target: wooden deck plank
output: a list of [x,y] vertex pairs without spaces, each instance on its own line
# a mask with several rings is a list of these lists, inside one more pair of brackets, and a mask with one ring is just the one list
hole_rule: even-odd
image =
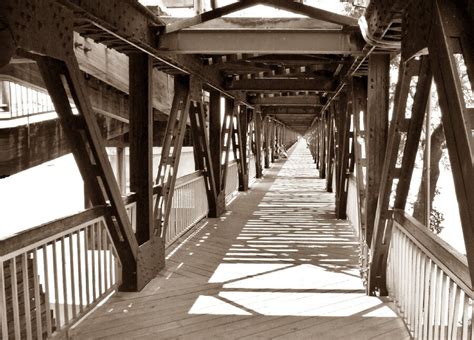
[[304,142],[300,142],[287,162],[281,161],[268,171],[265,178],[255,183],[252,190],[236,199],[222,218],[209,219],[203,227],[186,239],[185,243],[175,244],[168,250],[167,267],[139,293],[118,293],[70,332],[73,339],[151,339],[267,339],[271,338],[294,339],[337,339],[342,338],[359,339],[403,339],[409,336],[402,321],[392,312],[387,301],[365,295],[358,267],[358,243],[350,223],[334,218],[334,196],[325,191],[325,183],[319,179],[313,162]]

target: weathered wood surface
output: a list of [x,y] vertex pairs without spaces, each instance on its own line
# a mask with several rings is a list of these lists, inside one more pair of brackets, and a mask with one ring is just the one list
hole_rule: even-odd
[[388,127],[389,91],[389,71],[390,59],[388,54],[370,55],[369,62],[369,71],[367,93],[367,111],[364,125],[367,131],[366,136],[366,156],[367,160],[366,183],[365,193],[366,201],[365,221],[366,225],[366,239],[370,247],[371,244],[378,198],[379,194],[378,190],[382,178],[381,176],[385,153],[385,149],[387,142]]
[[119,293],[71,332],[73,339],[110,338],[202,339],[265,338],[312,339],[410,339],[403,323],[390,309],[390,305],[376,297],[366,297],[358,272],[358,242],[348,222],[335,220],[333,195],[325,192],[325,182],[317,178],[315,167],[304,142],[299,142],[286,163],[280,161],[266,173],[266,178],[257,184],[242,198],[237,198],[230,206],[226,215],[218,219],[210,219],[181,244],[169,249],[167,268],[140,293]]
[[[49,120],[22,126],[0,129],[0,144],[1,156],[0,175],[11,175],[64,155],[71,152],[70,147],[63,130],[59,122],[56,118],[55,120]],[[128,131],[128,124],[119,121],[114,119],[97,115],[96,118],[102,135],[105,140],[111,139],[122,135]]]
[[[129,57],[124,54],[108,48],[103,44],[94,42],[93,40],[85,38],[76,33],[74,34],[75,50],[75,54],[81,70],[125,93],[129,93]],[[154,69],[151,77],[154,85],[152,95],[152,104],[154,108],[163,113],[168,114],[170,113],[174,93],[173,84],[173,78],[158,70]]]

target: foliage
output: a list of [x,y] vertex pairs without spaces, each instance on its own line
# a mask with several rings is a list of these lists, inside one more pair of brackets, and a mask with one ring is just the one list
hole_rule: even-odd
[[343,5],[343,14],[346,15],[351,16],[355,18],[360,18],[364,13],[366,6],[367,8],[368,1],[364,0],[350,0],[348,1],[341,1]]
[[[429,138],[431,138],[431,153],[430,158],[431,162],[430,181],[431,192],[430,197],[426,197],[426,184],[425,171],[422,178],[415,202],[409,202],[413,209],[414,218],[422,218],[425,205],[428,198],[432,208],[430,214],[430,223],[429,228],[434,234],[439,234],[444,228],[443,223],[445,219],[443,212],[436,209],[433,205],[436,196],[441,194],[436,186],[440,174],[439,166],[450,172],[450,164],[446,148],[446,144],[442,126],[441,114],[435,82],[433,85],[433,89],[430,102],[431,103],[430,130]],[[467,107],[474,107],[474,97],[469,79],[467,73],[467,68],[461,55],[455,54],[456,67],[460,78],[465,103]],[[392,59],[391,66],[390,101],[392,109],[397,80],[397,73],[400,62],[400,57],[398,56]],[[421,170],[424,166],[425,147],[427,137],[426,126],[423,126],[415,167]],[[409,95],[407,102],[407,112],[411,111],[414,98],[416,91],[416,76],[410,83]]]
[[[444,214],[440,211],[433,207],[432,208],[430,214],[430,224],[429,229],[435,234],[440,234],[444,227],[442,224],[445,219]],[[440,194],[439,190],[437,189],[436,188],[435,195],[435,196]]]

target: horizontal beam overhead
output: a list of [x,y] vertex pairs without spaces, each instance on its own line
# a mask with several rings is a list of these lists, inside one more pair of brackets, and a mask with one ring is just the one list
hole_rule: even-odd
[[245,79],[235,80],[233,79],[226,82],[226,90],[253,91],[259,92],[274,91],[314,91],[331,92],[336,89],[337,84],[331,77],[316,77],[312,78],[296,79],[289,78],[277,79],[279,78],[263,79]]
[[323,106],[320,102],[320,96],[307,96],[290,96],[268,97],[255,97],[250,99],[249,103],[254,105],[269,106]]
[[[321,30],[336,29],[342,29],[341,25],[331,23],[324,21],[311,18],[299,17],[284,18],[238,17],[222,17],[214,19],[211,21],[202,22],[192,27],[192,29],[219,30],[276,30],[312,30],[317,29]],[[160,17],[161,20],[167,23],[167,27],[171,27],[171,25],[190,19],[189,18],[167,17]],[[168,29],[164,33],[171,33]]]
[[275,54],[360,54],[364,45],[361,35],[357,32],[337,30],[252,30],[184,30],[177,32],[163,35],[159,37],[158,48],[170,52],[178,54],[232,54],[236,53]]
[[314,65],[321,64],[351,64],[351,61],[347,58],[341,57],[336,59],[331,56],[317,55],[305,55],[283,54],[269,54],[265,55],[258,55],[245,58],[251,62],[270,63],[279,62],[283,62],[286,64],[296,66],[302,66],[310,64]]
[[272,115],[293,115],[294,119],[295,118],[294,116],[303,115],[312,115],[319,114],[321,110],[319,107],[314,107],[310,106],[304,107],[296,107],[274,106],[270,106],[268,107],[262,107],[261,109],[263,114]]

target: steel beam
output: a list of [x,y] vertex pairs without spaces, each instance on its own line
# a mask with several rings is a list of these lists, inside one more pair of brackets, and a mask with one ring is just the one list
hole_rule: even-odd
[[[136,1],[116,0],[104,0],[99,2],[95,0],[38,0],[34,6],[30,6],[28,1],[7,0],[5,6],[12,9],[8,12],[5,19],[11,34],[16,37],[16,43],[18,48],[56,58],[64,61],[73,54],[73,30],[84,36],[92,35],[98,32],[110,38],[102,43],[117,50],[126,46],[127,51],[142,52],[149,54],[164,72],[175,74],[192,74],[200,78],[207,85],[225,92],[222,86],[224,79],[218,70],[205,69],[200,59],[196,56],[169,54],[158,51],[157,44],[156,30],[164,24],[156,15]],[[36,20],[42,25],[31,25],[31,20]],[[110,39],[114,39],[114,43],[109,43]],[[225,94],[232,97],[229,93]]]
[[337,83],[332,77],[319,77],[300,79],[290,79],[286,78],[282,79],[275,78],[267,79],[251,79],[231,80],[227,82],[226,89],[230,90],[249,91],[256,91],[261,92],[270,91],[314,91],[331,92],[336,89]]
[[137,194],[137,200],[136,235],[138,243],[141,244],[149,240],[153,230],[153,149],[153,120],[152,97],[152,73],[151,58],[145,53],[131,55],[129,61],[129,72],[130,84],[129,94],[130,130],[129,134],[130,146],[130,189]]
[[250,98],[249,103],[254,105],[271,106],[312,106],[316,107],[318,106],[322,106],[319,96],[311,96],[291,96],[269,97],[263,97],[265,98],[258,97]]
[[[339,30],[341,29],[341,25],[335,24],[320,20],[311,18],[303,17],[275,18],[249,17],[220,17],[209,21],[204,21],[193,27],[193,29],[216,30],[284,30]],[[161,21],[166,22],[168,26],[190,18],[162,16],[164,17],[159,17]],[[348,30],[358,31],[358,28],[352,28]]]
[[261,112],[254,111],[254,117],[255,139],[255,152],[256,174],[256,178],[260,178],[263,176],[262,171],[262,136],[262,119]]
[[368,96],[367,111],[365,125],[367,130],[366,137],[366,154],[367,160],[366,183],[366,238],[369,248],[371,245],[375,218],[380,185],[382,179],[381,175],[385,156],[385,147],[387,144],[389,100],[389,82],[390,56],[387,54],[378,54],[369,56]]
[[356,32],[337,30],[244,30],[196,30],[190,29],[159,36],[158,49],[178,54],[228,54],[239,53],[280,54],[360,54],[364,44],[360,34]]

